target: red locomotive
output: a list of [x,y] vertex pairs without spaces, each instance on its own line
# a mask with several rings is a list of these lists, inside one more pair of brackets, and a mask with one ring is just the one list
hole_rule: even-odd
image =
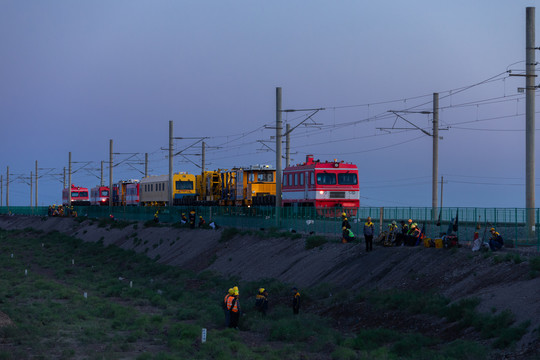
[[108,206],[109,204],[109,187],[102,186],[99,186],[92,188],[90,194],[90,204],[93,205],[97,205]]
[[320,215],[337,216],[343,211],[355,216],[360,205],[359,192],[358,169],[356,165],[335,160],[322,162],[313,159],[313,155],[307,155],[305,163],[287,167],[283,170],[282,193],[283,207],[315,207]]
[[[68,205],[85,206],[90,205],[89,195],[88,188],[76,186],[72,184],[70,189],[63,189],[62,194],[62,199],[63,205],[70,206]],[[68,203],[68,197],[71,189],[71,204]]]

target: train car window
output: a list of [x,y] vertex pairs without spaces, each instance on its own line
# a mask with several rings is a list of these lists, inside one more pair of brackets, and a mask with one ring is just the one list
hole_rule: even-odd
[[315,179],[314,172],[312,172],[311,175],[311,185],[315,185]]
[[254,173],[249,173],[248,180],[248,182],[252,183],[256,180],[254,180],[255,178]]
[[286,174],[283,176],[283,186],[287,186],[288,182],[287,181],[288,178]]
[[71,195],[72,199],[74,197],[78,197],[79,196],[79,192],[73,192],[72,190]]
[[338,183],[341,185],[356,185],[358,182],[356,173],[339,173],[338,176]]
[[304,173],[300,173],[300,185],[304,185]]
[[193,190],[193,182],[191,181],[176,181],[176,190]]
[[298,184],[298,173],[295,173],[294,176],[294,186],[297,186]]
[[153,184],[150,184],[150,188],[151,186],[150,191],[154,192],[153,191]]
[[81,192],[79,193],[81,197],[88,197],[88,192],[86,191]]
[[292,184],[292,174],[289,174],[289,186],[292,186],[293,182]]
[[109,196],[109,191],[107,190],[102,190],[101,192],[101,196]]
[[317,184],[322,185],[335,185],[336,183],[336,174],[334,173],[318,173],[317,176]]

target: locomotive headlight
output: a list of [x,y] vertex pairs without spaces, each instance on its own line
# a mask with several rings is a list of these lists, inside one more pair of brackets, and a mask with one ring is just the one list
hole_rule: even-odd
[[320,195],[323,195],[324,193],[324,191],[319,191]]

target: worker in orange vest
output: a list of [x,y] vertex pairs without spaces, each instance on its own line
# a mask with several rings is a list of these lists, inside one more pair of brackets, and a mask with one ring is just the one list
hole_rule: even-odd
[[229,327],[230,321],[230,313],[228,309],[227,310],[228,299],[234,295],[234,291],[233,288],[230,288],[224,298],[224,300],[222,306],[224,311],[225,319],[225,326],[228,327]]
[[227,309],[230,313],[230,319],[229,328],[233,328],[238,329],[238,326],[240,314],[239,291],[237,287],[235,287],[233,296],[230,296],[227,300]]

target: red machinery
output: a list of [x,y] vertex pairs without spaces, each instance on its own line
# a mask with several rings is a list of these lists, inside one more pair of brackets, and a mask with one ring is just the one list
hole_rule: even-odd
[[338,216],[342,211],[354,216],[360,205],[359,194],[358,169],[356,165],[335,160],[322,162],[313,159],[313,155],[307,155],[305,163],[287,167],[283,170],[282,193],[283,207],[315,207],[320,215]]

